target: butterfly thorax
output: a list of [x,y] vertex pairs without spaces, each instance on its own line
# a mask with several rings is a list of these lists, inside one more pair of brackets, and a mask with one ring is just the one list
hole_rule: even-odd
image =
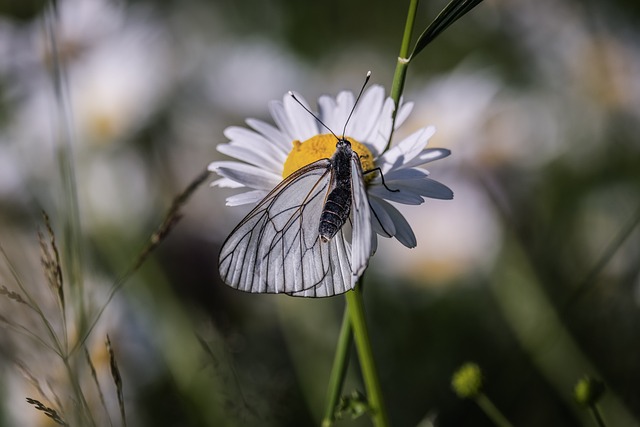
[[336,145],[336,150],[330,160],[333,167],[332,184],[331,182],[332,189],[326,199],[320,219],[319,229],[319,234],[322,240],[326,242],[333,238],[346,222],[349,217],[351,206],[351,198],[352,194],[351,183],[351,163],[352,151],[350,143],[345,139],[341,137]]

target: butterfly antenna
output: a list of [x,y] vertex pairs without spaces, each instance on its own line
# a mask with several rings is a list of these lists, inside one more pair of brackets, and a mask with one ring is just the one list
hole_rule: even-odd
[[351,111],[345,123],[342,135],[344,139],[346,132],[346,130],[347,126],[358,103],[369,80],[371,76],[371,71],[368,71],[365,80],[353,106]]
[[[287,93],[306,111],[311,115],[339,141],[341,139],[315,114],[304,105],[295,95],[291,90]],[[351,111],[345,123],[342,134],[343,139],[346,133],[346,129],[349,122],[358,103],[371,76],[371,71],[368,71],[365,80],[353,106]]]
[[292,91],[288,91],[289,95],[303,108],[311,115],[338,140],[340,139],[318,116],[311,111],[299,100],[298,99]]

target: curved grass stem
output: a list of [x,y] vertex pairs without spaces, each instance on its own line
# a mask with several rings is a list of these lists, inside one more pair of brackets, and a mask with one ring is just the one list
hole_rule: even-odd
[[350,318],[348,309],[345,309],[339,337],[333,364],[329,379],[329,384],[327,394],[327,401],[321,427],[331,427],[335,418],[335,410],[339,400],[345,377],[349,359],[351,346],[353,342],[353,338]]
[[509,421],[502,413],[484,393],[480,393],[475,399],[477,403],[489,418],[493,421],[496,426],[501,427],[514,427]]
[[590,406],[590,410],[595,422],[596,423],[598,427],[606,427],[606,424],[603,417],[599,410],[597,404],[596,406],[595,404]]
[[335,412],[342,389],[350,355],[351,344],[355,341],[358,356],[365,385],[371,419],[375,427],[387,427],[389,423],[373,356],[365,317],[362,293],[362,281],[359,281],[355,288],[345,294],[347,304],[345,310],[329,382],[327,394],[327,401],[321,427],[331,427],[335,419]]
[[376,427],[385,427],[389,425],[388,419],[372,351],[365,317],[361,283],[359,282],[353,290],[346,293],[347,306],[355,343],[367,394],[367,399],[369,404],[372,421]]

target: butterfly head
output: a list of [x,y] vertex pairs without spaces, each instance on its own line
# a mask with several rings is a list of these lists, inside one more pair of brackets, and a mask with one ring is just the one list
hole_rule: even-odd
[[351,147],[351,144],[349,140],[344,137],[340,138],[339,137],[336,144],[336,148],[338,148]]

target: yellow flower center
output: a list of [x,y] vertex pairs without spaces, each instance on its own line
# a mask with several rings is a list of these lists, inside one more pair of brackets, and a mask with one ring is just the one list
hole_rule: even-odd
[[[303,167],[320,159],[326,158],[330,158],[336,150],[336,137],[331,134],[317,135],[303,142],[297,140],[293,141],[293,147],[284,164],[283,173],[283,178],[285,178],[295,171]],[[358,154],[360,159],[363,171],[368,171],[375,168],[373,156],[371,152],[366,146],[348,136],[346,139],[351,143],[352,150]],[[365,175],[365,183],[374,178],[374,173]]]

